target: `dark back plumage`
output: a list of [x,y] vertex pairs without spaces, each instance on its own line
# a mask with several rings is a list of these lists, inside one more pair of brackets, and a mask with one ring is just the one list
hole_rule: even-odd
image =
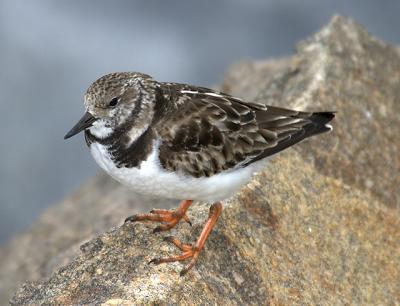
[[164,91],[164,99],[173,106],[157,124],[155,128],[162,141],[160,148],[160,161],[163,167],[172,171],[178,171],[191,176],[200,177],[207,177],[220,172],[245,167],[257,161],[281,151],[308,137],[325,132],[332,129],[326,124],[334,118],[334,112],[321,112],[313,113],[290,110],[256,103],[246,102],[234,97],[205,88],[191,86],[182,84],[162,83],[161,87]]

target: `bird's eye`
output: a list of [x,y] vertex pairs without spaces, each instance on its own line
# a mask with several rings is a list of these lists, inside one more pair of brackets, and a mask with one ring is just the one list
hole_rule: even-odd
[[114,97],[114,99],[113,97],[109,103],[109,107],[114,107],[118,104],[119,100],[119,99],[118,97]]

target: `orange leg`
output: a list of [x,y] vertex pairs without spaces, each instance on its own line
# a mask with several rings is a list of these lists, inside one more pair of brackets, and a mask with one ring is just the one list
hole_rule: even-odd
[[163,222],[167,222],[157,227],[152,231],[155,232],[165,231],[173,228],[182,218],[191,225],[191,223],[186,213],[187,210],[193,201],[191,200],[183,200],[177,209],[171,211],[162,209],[155,209],[151,210],[149,214],[138,214],[128,217],[124,222],[148,221]]
[[206,241],[216,222],[222,211],[222,204],[218,202],[219,203],[215,203],[210,207],[209,216],[205,225],[194,247],[190,244],[184,244],[180,242],[180,241],[173,237],[166,237],[164,240],[173,244],[182,251],[181,255],[165,258],[156,258],[152,259],[149,263],[159,264],[169,262],[182,261],[191,258],[191,260],[187,266],[181,271],[180,275],[182,276],[186,274],[195,264],[200,253],[203,248]]

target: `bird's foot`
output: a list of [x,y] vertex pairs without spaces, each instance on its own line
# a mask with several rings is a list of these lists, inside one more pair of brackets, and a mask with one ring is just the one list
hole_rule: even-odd
[[181,276],[185,275],[194,265],[196,262],[198,257],[201,250],[195,246],[188,244],[181,243],[179,240],[171,236],[169,236],[164,238],[164,241],[171,243],[181,250],[183,254],[175,256],[163,258],[155,258],[150,261],[149,264],[152,263],[157,265],[163,263],[182,261],[191,258],[191,260],[189,263],[180,273]]
[[203,248],[206,241],[210,233],[222,211],[222,203],[215,203],[210,207],[209,216],[205,225],[195,245],[181,243],[178,239],[170,236],[164,238],[164,240],[174,245],[183,252],[179,255],[165,258],[156,258],[152,259],[149,263],[159,264],[163,263],[179,261],[183,261],[187,259],[191,258],[190,262],[185,267],[180,273],[181,276],[185,275],[195,264],[200,253]]
[[182,201],[178,208],[174,210],[156,209],[151,210],[149,214],[138,214],[128,217],[124,222],[148,221],[159,222],[165,222],[165,223],[156,227],[153,231],[154,233],[168,230],[172,228],[182,219],[191,225],[191,223],[186,213],[187,210],[193,201],[191,200]]

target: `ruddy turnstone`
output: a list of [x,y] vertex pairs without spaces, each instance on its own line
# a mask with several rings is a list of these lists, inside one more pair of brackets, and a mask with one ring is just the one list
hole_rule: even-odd
[[125,221],[154,221],[163,223],[154,229],[154,232],[164,231],[172,228],[182,219],[188,222],[187,210],[194,200],[212,202],[208,219],[195,245],[185,244],[170,236],[166,239],[182,251],[181,255],[168,258],[158,258],[151,261],[156,264],[191,259],[190,263],[181,271],[182,276],[193,267],[206,241],[222,210],[221,200],[228,198],[243,185],[249,181],[253,173],[262,167],[267,157],[283,150],[309,137],[333,129],[327,124],[335,117],[333,112],[302,112],[242,100],[211,89],[184,84],[158,82],[148,75],[135,72],[120,72],[106,75],[95,81],[88,89],[84,98],[86,112],[80,121],[65,135],[66,139],[84,130],[86,142],[96,162],[113,178],[140,193],[166,198],[183,200],[176,210],[153,209],[149,214],[139,214],[128,217]]

